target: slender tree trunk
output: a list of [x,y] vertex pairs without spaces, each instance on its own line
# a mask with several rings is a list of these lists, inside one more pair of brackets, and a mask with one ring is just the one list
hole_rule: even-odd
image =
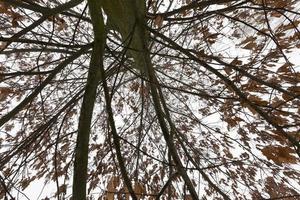
[[97,88],[100,78],[100,65],[103,61],[103,56],[105,37],[103,20],[101,14],[101,9],[98,5],[97,0],[89,0],[88,2],[91,16],[93,23],[98,25],[94,28],[94,45],[91,59],[88,73],[87,82],[86,86],[80,113],[78,130],[78,134],[76,143],[75,156],[74,167],[73,190],[73,200],[86,200],[87,171],[88,157],[88,150],[90,133],[93,110],[96,98]]

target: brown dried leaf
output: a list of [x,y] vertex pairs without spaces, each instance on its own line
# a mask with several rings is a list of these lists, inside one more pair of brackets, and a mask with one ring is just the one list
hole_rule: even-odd
[[0,87],[0,100],[2,101],[6,99],[13,91],[11,88],[5,87]]
[[0,42],[0,50],[4,50],[6,48],[7,44],[7,42]]
[[257,46],[258,45],[254,42],[250,42],[248,43],[243,47],[242,48],[246,49],[251,50],[255,49]]
[[277,69],[277,73],[280,72],[291,72],[290,67],[293,65],[290,63],[286,63],[284,64]]
[[268,147],[264,147],[261,151],[262,151],[263,155],[267,157],[267,159],[271,160],[277,164],[282,164],[284,163],[289,164],[293,164],[297,163],[297,158],[291,154],[295,153],[294,152],[294,150],[289,147],[277,146],[266,146]]
[[242,65],[243,62],[236,57],[230,64],[231,65]]
[[275,17],[278,18],[282,16],[282,14],[281,13],[276,11],[273,11],[269,13],[271,17]]
[[64,30],[67,26],[67,24],[65,20],[59,17],[57,17],[56,22],[58,26],[57,30],[60,31]]
[[[272,120],[273,123],[280,125],[284,125],[289,122],[288,121],[287,119],[282,117],[283,116],[278,115],[278,113],[273,113]],[[281,112],[280,114],[282,114]]]
[[300,94],[300,86],[292,86],[287,89],[287,90],[295,94]]
[[68,185],[64,184],[60,186],[59,187],[58,194],[60,194],[64,193],[65,195],[67,187],[67,186]]
[[29,180],[31,179],[24,179],[20,182],[22,189],[22,190],[26,189],[29,185],[31,181]]
[[282,96],[282,98],[286,101],[290,101],[290,100],[294,98],[292,97],[291,96],[286,94],[287,93],[283,93]]
[[135,183],[134,187],[134,191],[137,195],[138,199],[139,199],[142,197],[142,193],[143,195],[146,191],[144,187],[141,183]]
[[248,100],[260,106],[267,106],[268,105],[268,101],[266,101],[257,96],[253,95],[249,95],[248,98]]
[[0,13],[4,13],[8,14],[9,12],[9,8],[10,8],[8,4],[4,2],[1,2],[0,0]]
[[156,16],[156,17],[154,21],[154,25],[158,27],[159,28],[162,26],[163,22],[163,17],[160,15]]
[[109,181],[107,187],[107,200],[114,200],[114,195],[116,191],[116,189],[120,182],[120,178],[116,176],[113,176]]

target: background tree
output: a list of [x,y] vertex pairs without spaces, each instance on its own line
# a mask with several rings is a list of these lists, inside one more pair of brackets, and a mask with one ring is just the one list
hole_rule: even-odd
[[56,193],[42,194],[42,198],[107,199],[158,199],[298,199],[300,195],[299,166],[300,146],[299,142],[300,118],[300,77],[299,62],[295,59],[299,52],[300,3],[295,0],[216,0],[212,1],[170,0],[128,0],[124,1],[96,0],[51,0],[0,0],[0,42],[0,96],[1,102],[0,167],[0,198],[29,198],[22,191],[41,178],[47,185],[56,187]]

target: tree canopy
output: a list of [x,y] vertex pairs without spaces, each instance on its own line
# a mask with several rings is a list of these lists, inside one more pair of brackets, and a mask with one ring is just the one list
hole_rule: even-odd
[[40,199],[70,199],[76,200],[91,199],[254,199],[300,199],[300,61],[300,2],[295,0],[94,0],[0,0],[0,199],[32,199],[25,190],[40,179],[47,187],[53,188],[53,192],[41,192]]

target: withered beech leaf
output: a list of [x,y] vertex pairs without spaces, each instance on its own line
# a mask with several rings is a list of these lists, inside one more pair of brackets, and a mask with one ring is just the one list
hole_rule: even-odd
[[264,147],[262,150],[261,150],[264,156],[265,156],[270,160],[274,161],[277,164],[293,164],[297,163],[298,159],[293,155],[295,152],[292,148],[283,146],[270,146],[272,145]]
[[164,20],[162,16],[161,15],[157,15],[154,20],[154,25],[159,28],[162,26]]

